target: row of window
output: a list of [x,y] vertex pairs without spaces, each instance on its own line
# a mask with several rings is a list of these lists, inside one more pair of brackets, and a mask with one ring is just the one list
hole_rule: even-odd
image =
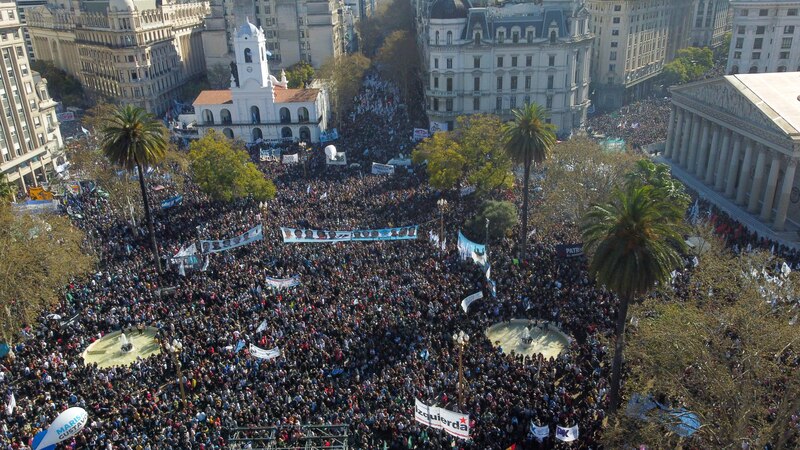
[[[786,10],[786,16],[798,16],[798,8],[791,8]],[[770,9],[758,9],[758,16],[765,17],[769,16]],[[746,17],[750,15],[750,10],[745,8],[739,10],[739,16]],[[777,9],[775,15],[778,15]]]
[[[733,65],[730,74],[736,74],[740,73],[739,70],[739,66],[735,65]],[[758,73],[759,71],[757,66],[751,66],[748,73]],[[785,72],[787,71],[787,67],[785,66],[780,66],[777,68],[777,72]],[[798,66],[797,71],[800,71],[800,66]]]
[[[506,60],[504,56],[498,56],[496,59],[496,68],[501,68],[505,67],[505,62]],[[519,56],[511,56],[509,59],[510,65],[509,67],[519,67]],[[481,68],[481,56],[473,56],[473,68]],[[548,67],[555,67],[556,61],[556,55],[548,55]],[[532,55],[525,55],[525,67],[532,67]],[[445,69],[453,69],[453,58],[445,58],[446,65]],[[439,58],[434,58],[434,69],[439,69]]]
[[[793,38],[791,37],[784,37],[781,41],[781,49],[787,49],[787,50],[792,48]],[[763,38],[754,38],[752,48],[758,50],[762,49],[764,43]],[[744,38],[736,38],[735,49],[743,49],[744,45]]]
[[[533,43],[535,36],[535,28],[531,27],[527,28],[525,38],[525,42],[529,44]],[[496,34],[496,42],[499,44],[505,44],[507,36],[505,30],[501,28]],[[510,38],[511,43],[516,44],[521,42],[521,36],[519,31],[512,31]],[[482,35],[479,28],[473,31],[473,38],[474,42],[478,43],[482,42]],[[445,41],[444,40],[445,45],[453,45],[453,31],[447,31]],[[549,33],[549,39],[550,43],[555,43],[558,36],[557,30],[551,29]],[[434,45],[441,45],[440,32],[437,30],[434,35]]]
[[[791,58],[790,51],[780,51],[779,54],[779,59],[783,60]],[[761,52],[751,52],[751,60],[757,60],[761,59]],[[733,55],[733,60],[737,60],[742,58],[742,51],[735,51]]]
[[[261,123],[260,108],[257,106],[251,106],[250,111],[250,120],[252,124],[257,124]],[[279,111],[280,121],[282,123],[291,123],[291,113],[289,109],[283,106]],[[308,109],[304,107],[300,107],[297,111],[297,116],[298,122],[309,122],[309,113]],[[220,124],[232,124],[232,117],[230,111],[224,108],[220,112]],[[203,123],[211,125],[215,124],[214,114],[211,110],[203,110]]]
[[[515,109],[518,105],[517,100],[517,96],[513,96],[507,97],[497,96],[495,100],[495,110]],[[445,99],[443,103],[437,98],[433,98],[431,102],[431,109],[435,111],[453,112],[453,99]],[[481,111],[481,97],[474,97],[472,103],[472,111]],[[553,96],[546,96],[545,108],[552,109],[553,105]],[[531,97],[527,95],[523,97],[522,105],[530,104]],[[550,119],[548,118],[546,123],[550,123]]]
[[[517,76],[511,76],[509,86],[511,91],[517,90],[519,77]],[[481,91],[481,77],[473,77],[473,91]],[[499,75],[496,79],[496,89],[501,92],[504,88],[504,77]],[[447,77],[445,80],[445,86],[446,92],[453,92],[453,78]],[[532,85],[532,76],[524,76],[524,90],[530,90]],[[548,75],[547,82],[547,89],[554,89],[554,75]],[[433,89],[439,90],[439,77],[433,76]]]

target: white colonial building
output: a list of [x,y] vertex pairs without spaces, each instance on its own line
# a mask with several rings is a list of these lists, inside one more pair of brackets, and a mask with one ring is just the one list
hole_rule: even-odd
[[201,92],[194,102],[195,118],[201,136],[213,129],[231,138],[241,139],[246,142],[267,141],[294,141],[319,142],[320,131],[326,131],[329,111],[326,92],[322,89],[289,89],[284,71],[280,80],[270,74],[268,59],[270,54],[267,50],[264,31],[245,19],[245,23],[239,28],[234,39],[237,77],[231,79],[231,88],[227,90],[209,90]]
[[[457,116],[478,113],[496,114],[505,120],[512,117],[511,111],[528,103],[537,103],[547,108],[560,134],[564,135],[584,125],[588,106],[589,76],[592,36],[588,27],[589,16],[582,0],[551,0],[476,7],[468,0],[438,0],[431,2],[420,1],[416,5],[420,29],[419,38],[425,77],[427,114],[432,125],[452,130]],[[483,0],[476,0],[475,5],[484,4]]]
[[800,158],[800,72],[730,75],[671,88],[673,108],[669,123],[665,155],[671,163],[676,176],[760,235],[797,244],[800,225],[800,178],[796,169]]

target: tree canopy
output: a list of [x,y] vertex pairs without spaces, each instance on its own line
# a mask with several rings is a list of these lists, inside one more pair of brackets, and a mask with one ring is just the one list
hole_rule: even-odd
[[409,99],[412,93],[416,92],[414,88],[419,78],[420,63],[414,35],[409,30],[397,30],[387,36],[383,44],[379,49],[375,58],[382,76],[386,79],[395,82],[400,90],[401,96],[405,99]]
[[669,85],[681,84],[698,80],[704,76],[714,66],[713,57],[713,53],[710,48],[689,47],[684,49],[679,50],[674,60],[669,63],[665,64],[662,70],[662,77],[664,84]]
[[473,241],[486,243],[486,220],[489,220],[488,236],[490,241],[504,238],[518,223],[518,215],[516,207],[513,202],[488,200],[482,204],[479,213],[468,220],[465,226],[467,234]]
[[370,66],[370,60],[360,53],[330,57],[320,68],[318,72],[318,78],[322,80],[328,89],[330,101],[337,120],[352,106],[352,100],[359,92],[364,74]]
[[291,66],[286,70],[286,74],[289,88],[302,88],[313,81],[315,73],[314,69],[311,65],[304,61],[301,61]]
[[246,151],[234,149],[232,142],[224,136],[213,131],[209,131],[204,137],[191,143],[189,155],[190,167],[193,178],[201,190],[216,200],[230,201],[237,198],[251,196],[258,201],[262,201],[274,198],[276,191],[275,185],[250,161],[250,157]]
[[[358,22],[359,44],[361,50],[366,56],[371,57],[375,56],[383,45],[386,38],[394,32],[398,30],[413,31],[413,13],[412,3],[404,0],[389,0],[391,1],[379,3],[376,11],[364,18]],[[414,51],[416,47],[414,44]]]
[[45,61],[37,60],[31,62],[31,69],[41,74],[43,78],[47,79],[49,93],[50,91],[55,99],[62,101],[65,105],[83,108],[91,106],[92,102],[85,93],[83,87],[78,79],[64,71],[56,67],[52,63]]
[[507,189],[513,186],[512,162],[499,143],[502,138],[502,123],[497,116],[487,115],[459,116],[457,129],[449,132],[438,132],[418,145],[412,153],[412,158],[415,163],[427,162],[427,170],[431,185],[438,189],[448,190],[457,187],[459,183],[475,186],[480,196],[502,189]]
[[0,201],[0,273],[4,274],[0,287],[0,338],[7,343],[13,343],[22,327],[33,323],[42,312],[50,310],[58,301],[58,292],[73,278],[90,270],[94,259],[82,249],[84,235],[63,216],[47,215],[24,215],[14,214],[9,203]]

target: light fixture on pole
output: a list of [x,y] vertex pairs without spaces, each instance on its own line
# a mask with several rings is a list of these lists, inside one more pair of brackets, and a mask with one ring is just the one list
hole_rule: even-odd
[[459,331],[453,335],[454,342],[459,346],[458,377],[458,399],[460,412],[464,412],[463,377],[463,353],[465,345],[469,342],[469,335],[463,331]]
[[448,204],[447,199],[442,198],[437,201],[437,205],[440,211],[440,232],[439,236],[440,242],[444,243],[444,223],[443,219],[445,210]]
[[173,338],[171,345],[169,342],[165,343],[165,347],[168,353],[172,356],[174,364],[176,365],[178,380],[178,384],[180,389],[182,404],[183,408],[186,405],[185,390],[183,383],[182,366],[178,356],[182,350],[182,343],[178,340]]

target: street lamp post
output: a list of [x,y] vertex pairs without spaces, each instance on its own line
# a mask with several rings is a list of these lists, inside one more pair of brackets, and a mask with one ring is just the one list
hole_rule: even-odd
[[173,339],[172,344],[167,343],[165,346],[167,350],[171,355],[175,364],[177,369],[178,383],[180,389],[182,404],[184,406],[186,405],[185,390],[182,380],[182,365],[177,355],[182,351],[182,343],[176,339]]
[[486,218],[485,223],[485,249],[486,259],[488,263],[488,254],[489,244],[488,246],[489,238],[488,234],[489,232],[489,226],[490,222],[489,218]]
[[440,250],[442,250],[443,245],[441,245],[444,241],[444,220],[443,222],[444,212],[448,203],[446,199],[443,198],[436,201],[440,211],[440,232],[439,237],[440,241]]
[[307,172],[307,160],[308,158],[306,148],[307,150],[307,143],[303,141],[302,140],[299,144],[301,154],[303,158],[304,179],[308,179]]
[[459,345],[458,378],[458,399],[460,412],[464,413],[464,402],[463,387],[464,383],[463,376],[463,354],[464,348],[469,339],[469,335],[460,330],[459,332],[453,335],[454,342]]

